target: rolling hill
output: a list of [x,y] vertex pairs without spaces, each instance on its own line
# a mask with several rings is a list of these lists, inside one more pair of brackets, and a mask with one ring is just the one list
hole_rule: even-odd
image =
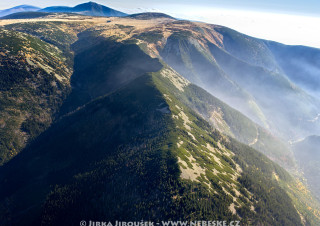
[[9,9],[1,10],[0,11],[0,17],[2,17],[15,13],[24,12],[28,12],[37,11],[41,9],[38,7],[33,6],[29,5],[19,5],[21,6],[17,6]]
[[175,19],[171,16],[163,13],[150,12],[146,12],[148,13],[140,13],[128,15],[127,17],[137,19],[143,20],[147,20],[159,18],[164,18]]

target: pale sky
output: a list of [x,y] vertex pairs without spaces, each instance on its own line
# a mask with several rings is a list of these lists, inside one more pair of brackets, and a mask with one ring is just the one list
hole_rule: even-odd
[[[162,1],[154,0],[96,0],[94,1],[103,5],[128,13],[148,11],[154,11],[163,12],[175,17],[180,18],[201,21],[226,26],[251,36],[293,45],[305,45],[320,48],[320,0],[254,0],[192,0],[160,0]],[[80,3],[86,2],[89,0],[41,0],[10,0],[10,1],[0,1],[0,9],[4,9],[19,5],[26,4],[41,7],[62,5],[63,6],[74,6]]]

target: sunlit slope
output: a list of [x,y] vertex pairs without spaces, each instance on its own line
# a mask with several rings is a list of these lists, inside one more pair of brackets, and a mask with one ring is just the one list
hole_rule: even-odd
[[73,59],[74,55],[71,49],[71,44],[76,41],[78,32],[83,31],[88,26],[88,22],[76,23],[49,22],[27,23],[16,23],[8,26],[0,31],[0,41],[1,45],[0,50],[0,72],[0,96],[1,106],[0,112],[1,116],[0,137],[0,163],[1,165],[9,160],[19,153],[28,143],[48,128],[55,118],[66,98],[70,92],[70,82],[73,71]]
[[195,111],[207,121],[216,129],[223,133],[236,139],[258,150],[266,155],[271,159],[281,165],[289,169],[293,169],[295,167],[293,155],[288,146],[284,142],[277,138],[265,129],[252,121],[241,113],[210,94],[201,88],[189,82],[171,68],[167,68],[162,74],[176,78],[170,82],[178,86],[173,88],[171,83],[166,83],[166,85],[173,95],[183,103]]
[[314,192],[318,199],[320,199],[320,195],[319,190],[320,186],[319,182],[320,176],[320,171],[319,167],[320,159],[320,153],[319,149],[320,141],[320,137],[318,136],[311,136],[309,137],[308,137],[303,140],[293,144],[293,148],[296,159],[297,159],[298,165],[302,170],[304,173],[305,178],[307,179],[307,183],[310,187],[310,189]]
[[16,155],[25,145],[27,141],[36,137],[50,125],[54,115],[62,104],[69,90],[69,82],[72,72],[72,68],[63,52],[54,46],[35,37],[24,33],[1,29],[0,34],[0,120],[1,124],[0,129],[0,164],[6,162]]
[[[158,73],[154,74],[161,85],[161,89],[165,94],[167,100],[174,102],[168,95],[168,93],[176,98],[190,107],[212,125],[223,133],[228,134],[228,129],[236,129],[236,131],[242,131],[243,137],[237,137],[237,139],[247,139],[251,136],[246,131],[255,128],[261,129],[259,140],[255,138],[254,142],[258,142],[255,145],[249,144],[251,146],[255,146],[259,150],[267,154],[269,158],[270,158],[287,168],[292,169],[292,155],[287,146],[279,140],[255,124],[240,113],[229,107],[200,88],[190,83],[170,68],[165,68]],[[291,179],[287,181],[279,180],[277,173],[273,173],[272,176],[287,193],[290,197],[294,204],[295,208],[297,208],[304,223],[306,223],[306,219],[312,219],[312,224],[317,224],[320,218],[320,214],[318,201],[306,186],[298,179]],[[235,140],[229,137],[226,140],[222,139],[222,142],[227,148],[234,147],[229,150],[234,150],[233,148],[237,147],[239,143]],[[215,118],[207,119],[206,115],[209,109],[218,109],[219,113],[215,112]],[[177,115],[185,119],[184,125],[188,129],[192,128],[187,124],[191,122],[186,115],[180,113]],[[245,159],[250,159],[251,152],[247,152],[245,155]],[[186,142],[182,141],[176,144],[180,147]],[[236,120],[231,123],[229,122],[230,118]],[[190,172],[187,168],[186,175]],[[242,145],[247,149],[250,147]],[[175,119],[180,118],[175,115]],[[192,137],[192,133],[187,134]],[[227,123],[231,126],[229,128]],[[258,170],[260,168],[256,165]]]

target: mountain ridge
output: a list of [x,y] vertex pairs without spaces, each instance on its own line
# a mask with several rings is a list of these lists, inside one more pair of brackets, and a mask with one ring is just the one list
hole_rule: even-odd
[[[64,177],[68,177],[68,175],[72,175],[73,172],[76,173],[76,169],[81,169],[82,173],[78,174],[77,179],[84,178],[80,180],[86,180],[86,173],[83,172],[83,165],[91,166],[88,169],[90,173],[90,168],[98,164],[101,160],[93,165],[87,163],[90,159],[99,159],[104,157],[101,156],[105,155],[104,152],[108,153],[109,156],[112,155],[113,146],[117,147],[117,143],[125,146],[124,140],[130,139],[135,139],[133,134],[137,133],[134,131],[140,127],[138,125],[144,125],[147,122],[150,123],[156,128],[150,127],[150,125],[143,129],[143,132],[139,132],[139,140],[143,140],[143,138],[147,133],[150,140],[150,135],[154,134],[151,131],[158,131],[156,133],[162,133],[161,127],[162,123],[159,123],[156,119],[159,117],[167,120],[168,125],[162,128],[168,128],[174,133],[179,133],[173,136],[167,141],[169,137],[166,135],[162,139],[165,139],[165,142],[170,142],[163,146],[161,144],[159,148],[165,153],[170,156],[171,151],[168,152],[171,148],[173,150],[176,149],[175,154],[173,155],[178,155],[182,160],[179,160],[180,169],[183,172],[180,174],[184,179],[192,178],[192,181],[195,180],[201,182],[202,185],[199,187],[200,190],[201,186],[205,186],[205,189],[200,194],[209,188],[206,187],[206,184],[211,183],[205,179],[207,177],[214,180],[215,176],[207,173],[205,178],[203,176],[196,176],[196,180],[193,175],[195,174],[185,170],[192,166],[188,166],[191,164],[194,166],[191,169],[196,170],[196,165],[188,160],[189,159],[195,158],[198,159],[201,156],[204,158],[204,155],[199,152],[196,154],[196,149],[192,148],[192,145],[199,145],[200,140],[211,140],[209,145],[207,144],[207,148],[204,147],[202,148],[204,150],[208,148],[210,150],[215,147],[216,149],[214,153],[218,151],[221,152],[221,155],[215,154],[215,161],[219,162],[216,167],[217,172],[222,172],[222,168],[219,168],[218,165],[221,165],[221,167],[227,167],[230,175],[236,175],[241,172],[240,169],[236,171],[236,164],[233,160],[229,159],[230,157],[227,156],[232,156],[231,152],[223,147],[222,144],[215,144],[214,140],[209,137],[209,133],[205,135],[204,133],[196,134],[204,129],[209,129],[210,127],[208,125],[205,126],[205,124],[202,126],[201,123],[201,118],[195,119],[195,120],[200,120],[197,124],[191,123],[191,121],[187,125],[190,126],[188,135],[183,132],[186,126],[185,121],[192,118],[191,117],[198,117],[196,115],[189,114],[187,109],[183,110],[184,113],[181,113],[181,110],[178,109],[186,108],[183,105],[177,105],[179,103],[174,100],[172,96],[160,95],[158,93],[156,96],[152,95],[150,93],[160,89],[159,77],[151,78],[150,75],[142,75],[131,83],[114,93],[93,101],[93,102],[87,104],[85,107],[76,112],[64,119],[38,138],[38,141],[29,147],[30,150],[23,153],[3,168],[1,170],[1,181],[7,181],[4,183],[11,184],[11,168],[19,162],[20,167],[21,167],[19,171],[15,171],[16,177],[15,177],[16,183],[10,186],[5,186],[6,190],[1,189],[0,193],[2,198],[4,194],[5,196],[11,196],[13,204],[17,198],[19,198],[19,192],[20,193],[29,188],[27,187],[30,182],[35,190],[38,190],[39,186],[46,186],[48,190],[48,185],[38,184],[34,179],[28,179],[28,177],[23,176],[27,172],[27,174],[34,175],[32,177],[49,177],[57,183],[57,180],[63,182],[58,178],[64,175]],[[67,211],[70,217],[68,221],[73,222],[79,217],[76,212],[70,212],[69,206],[70,204],[56,206],[56,201],[53,200],[59,199],[57,201],[62,199],[63,201],[65,198],[61,190],[74,190],[72,183],[71,186],[67,184],[71,182],[67,182],[71,180],[65,180],[64,184],[60,188],[56,187],[55,190],[48,196],[48,199],[44,205],[46,208],[42,217],[42,222],[46,222],[47,224],[55,224],[59,222],[67,222],[65,220],[64,214],[60,212],[56,212],[58,206],[61,211]],[[89,143],[82,139],[79,140],[74,132],[72,132],[74,129],[73,128],[78,128],[79,134],[85,135],[88,138],[93,136],[89,135],[88,132],[93,134],[99,130],[96,129],[104,127],[105,124],[104,121],[101,117],[102,121],[97,118],[98,115],[102,116],[104,119],[107,119],[109,114],[115,114],[117,112],[124,115],[118,119],[123,123],[111,123],[106,121],[108,125],[113,125],[108,130],[113,131],[112,133],[109,133],[111,137],[105,137],[105,134],[108,134],[106,130],[105,133],[102,133],[93,141]],[[231,181],[233,181],[229,176],[224,178],[221,173],[221,177],[219,173],[218,174],[222,181],[230,181],[230,185],[224,184],[222,189],[217,182],[211,182],[214,187],[214,190],[221,192],[223,192],[224,189],[228,189],[225,192],[232,196],[238,197],[232,191],[233,186],[244,186],[239,184],[239,182],[233,182],[238,185],[232,185]],[[228,212],[234,209],[228,209],[228,205],[232,203],[230,198],[224,197],[223,196],[220,199],[218,195],[215,199],[215,202],[221,203],[219,208],[222,208],[222,202],[226,202],[228,204],[225,206],[225,212],[221,215],[229,219],[237,219],[237,216],[233,215],[233,218],[231,212]],[[274,203],[275,199],[272,198],[273,206],[277,208],[277,211],[285,211],[285,209],[289,210],[290,209],[293,210],[294,206],[287,202],[288,201],[288,196],[284,196],[281,203]],[[154,208],[152,205],[148,207],[150,201],[144,202],[144,205],[139,205],[138,212],[128,213],[129,215],[127,217],[136,217],[136,213],[138,217],[146,211],[148,217],[153,216],[148,213],[149,208]],[[151,102],[147,101],[139,102],[133,101],[132,103],[127,101],[125,102],[130,105],[111,104],[115,101],[117,102],[120,101],[120,104],[125,94],[126,98],[141,100],[141,98],[153,100]],[[298,225],[299,214],[293,215],[295,217],[282,220],[293,223],[294,221]],[[58,161],[58,166],[53,161],[50,164],[54,164],[55,168],[53,172],[50,173],[51,167],[48,167],[47,160],[51,161],[54,159]],[[61,136],[58,138],[60,140],[59,142],[55,140],[56,138],[50,135],[53,133],[62,134],[58,131],[65,131],[66,134]],[[11,217],[12,219],[20,218],[20,222],[28,223],[28,217],[27,218],[23,216],[16,216],[14,215]],[[183,139],[185,142],[182,142],[180,148],[171,142],[174,142],[177,138]],[[281,174],[281,170],[277,169],[277,174],[284,180],[289,180],[283,170],[284,175]],[[79,209],[81,217],[87,216],[87,208]],[[189,144],[190,147],[184,145],[188,145],[184,139],[191,136],[194,144]],[[179,171],[176,170],[178,165],[175,165],[173,169],[176,173],[170,173],[167,175],[177,177]],[[134,165],[137,157],[127,160],[129,165],[133,164],[132,167],[139,167]],[[64,143],[62,140],[66,139],[73,142],[70,143],[71,146],[61,146],[62,143]],[[249,214],[250,210],[239,208],[239,214]],[[156,213],[161,214],[160,216],[155,215],[152,219],[158,219],[158,217],[167,216],[165,212],[161,214],[161,211],[158,210]],[[259,222],[260,218],[255,218],[253,212],[251,213],[253,218],[249,217],[249,215],[246,215],[246,218]],[[270,215],[262,215],[263,217],[261,219],[263,222],[269,221],[272,222],[269,218]],[[15,208],[23,208],[23,204],[12,208],[9,206],[9,210],[16,212],[18,209]],[[74,152],[76,151],[79,152],[77,155],[69,155],[64,150],[69,149],[69,151]],[[185,151],[182,151],[182,145],[193,157],[184,157],[186,155]],[[166,106],[167,101],[172,102],[173,104],[170,104],[170,110],[169,111],[160,110],[164,108],[169,108],[169,105]],[[219,214],[209,208],[210,212],[204,212],[205,214],[210,214],[208,216],[215,213],[217,217]],[[95,147],[96,153],[94,155],[90,155],[90,152],[87,151],[92,150],[92,147]],[[82,197],[90,197],[88,196],[90,194],[83,190]],[[171,117],[171,114],[176,115],[176,111],[180,111],[178,118]],[[114,144],[110,146],[109,144],[107,150],[104,147],[107,142],[112,142]],[[214,135],[214,139],[221,139],[219,132]],[[36,169],[42,168],[45,165],[46,170],[37,170],[38,173],[32,173]],[[272,208],[269,210],[269,207],[265,206],[260,207],[266,210],[271,211],[270,214],[272,214]],[[39,206],[40,205],[35,203],[36,200],[31,200],[26,202],[34,202],[32,206]],[[43,148],[45,149],[50,146],[52,151],[41,151]],[[241,201],[236,198],[237,202],[248,202],[244,195],[243,201]],[[125,149],[127,153],[129,150],[132,149],[131,153],[136,153],[134,152],[135,149],[132,147],[128,149]],[[24,159],[29,159],[31,156],[33,164],[28,163],[29,161],[26,161]],[[93,187],[99,186],[99,183],[96,185],[96,181],[92,182]],[[136,189],[132,189],[133,184],[130,183],[127,186],[130,185],[130,189],[133,190],[135,193]],[[61,159],[58,156],[63,155],[65,160],[61,162]],[[134,169],[135,174],[140,172],[139,168]],[[278,188],[281,193],[281,188],[277,187],[273,194],[276,194]],[[42,161],[36,160],[38,155],[43,156],[40,158]],[[149,175],[147,174],[147,178],[154,176],[154,172]],[[81,200],[79,196],[76,195],[74,200]],[[57,152],[56,145],[60,146],[62,149],[59,148],[60,151]],[[173,128],[178,125],[180,132]],[[141,171],[143,178],[146,171],[145,170]],[[135,116],[127,118],[130,114],[134,114]],[[285,203],[286,209],[279,206],[283,205]],[[150,113],[150,110],[155,114],[153,117]],[[172,198],[168,200],[170,204],[173,201]],[[141,118],[137,121],[134,120],[136,117]],[[204,163],[201,164],[209,164],[206,159]],[[148,185],[147,188],[152,188],[153,185]],[[109,217],[112,219],[115,217],[111,214]],[[109,117],[113,122],[114,116]],[[168,120],[175,123],[172,126],[169,125],[172,124]],[[130,127],[129,134],[131,135],[128,137],[128,130]],[[146,144],[143,143],[141,144],[143,148]],[[85,128],[91,128],[90,132]],[[212,195],[206,194],[208,198]],[[65,161],[72,161],[67,164]],[[84,115],[86,119],[81,119]],[[155,135],[159,139],[161,136]],[[115,152],[119,155],[119,150]],[[106,172],[111,173],[112,171],[109,170]],[[79,128],[78,123],[82,124]],[[255,192],[248,187],[250,189],[250,192]],[[167,183],[166,180],[161,183]],[[242,192],[246,194],[245,189]],[[180,193],[179,196],[185,196]],[[200,165],[198,167],[202,168],[203,166]],[[108,113],[104,111],[112,111]],[[140,114],[136,114],[136,112],[140,112]],[[25,178],[22,180],[17,178]],[[118,125],[122,124],[124,127]],[[113,137],[117,138],[115,141]],[[153,179],[146,179],[146,181]],[[182,205],[184,202],[182,198]],[[147,89],[144,88],[145,84]],[[138,94],[137,89],[140,91]],[[203,138],[199,135],[202,134]],[[265,180],[263,177],[260,179]],[[203,120],[202,123],[206,123]],[[140,141],[137,141],[139,145]],[[26,162],[21,165],[22,162]],[[172,165],[167,167],[173,167]],[[241,166],[245,168],[245,165]],[[100,168],[98,172],[102,170]],[[184,176],[186,172],[187,176]],[[18,190],[18,193],[14,192]],[[259,195],[256,198],[259,199]],[[130,196],[125,199],[129,199]],[[65,200],[68,203],[68,199]],[[120,211],[123,211],[121,207]],[[37,147],[37,148],[34,148],[32,146]],[[275,184],[272,183],[273,187]],[[154,195],[151,194],[152,198]],[[142,109],[137,111],[137,109]],[[188,114],[183,116],[183,114]],[[180,141],[175,141],[181,143]],[[137,150],[142,150],[139,148]],[[79,182],[80,184],[84,182]],[[180,216],[175,214],[175,216]],[[129,114],[127,117],[126,114]],[[197,155],[200,155],[198,158]],[[64,171],[64,168],[67,167]],[[136,176],[132,175],[135,178]],[[135,199],[132,201],[135,202]],[[99,212],[96,212],[97,215]]]
[[[34,114],[32,102],[24,99],[27,94],[36,97],[57,97],[57,90],[63,95],[57,105],[49,107],[56,112],[48,115],[52,119],[44,128],[38,127],[43,121],[42,117],[33,119],[23,126],[23,134],[34,134],[34,139],[27,140],[25,150],[9,140],[7,147],[20,148],[8,162],[0,167],[0,179],[4,185],[0,189],[1,216],[7,224],[14,223],[41,222],[46,225],[79,222],[81,217],[96,218],[121,216],[125,219],[177,219],[177,215],[183,219],[194,214],[199,218],[241,219],[245,222],[297,225],[319,222],[320,213],[317,204],[309,190],[296,176],[285,171],[274,160],[291,172],[297,168],[289,160],[292,153],[283,140],[251,120],[239,111],[230,107],[207,91],[189,81],[188,77],[175,70],[162,55],[164,47],[169,55],[180,54],[182,63],[192,69],[203,59],[221,75],[209,79],[219,84],[221,78],[237,89],[244,89],[233,81],[217,56],[212,55],[208,44],[213,43],[224,52],[223,36],[218,32],[219,26],[162,18],[150,19],[150,23],[140,20],[124,18],[102,18],[74,17],[66,15],[67,21],[45,21],[6,25],[3,34],[0,57],[2,66],[10,59],[11,69],[0,66],[12,75],[10,71],[33,72],[24,76],[19,74],[15,81],[1,77],[2,88],[9,87],[6,93],[2,90],[0,95],[8,95],[11,102],[2,102],[1,114],[17,119],[12,127],[0,119],[0,133],[9,134],[4,129],[14,134],[21,129],[21,125],[29,116],[42,115],[46,105],[36,106],[38,112]],[[244,58],[240,63],[246,67],[258,63],[260,68],[273,65],[268,61],[249,62]],[[42,78],[48,79],[53,88],[34,88]],[[31,86],[23,94],[9,88],[25,87],[25,78]],[[242,52],[253,54],[247,49],[239,49],[229,56],[240,58]],[[24,100],[29,102],[28,108],[17,108]],[[178,45],[170,45],[169,38],[179,40]],[[257,101],[254,95],[243,95],[250,101]],[[263,113],[267,115],[259,103],[255,105]],[[116,202],[120,203],[116,209],[109,210]],[[32,78],[34,69],[41,72]],[[32,199],[25,198],[25,193],[31,194]],[[0,149],[9,154],[12,149]],[[41,56],[49,51],[53,54]],[[19,110],[18,114],[10,109]],[[198,77],[203,73],[195,73]],[[262,154],[252,148],[257,148]],[[24,48],[26,41],[28,48]]]

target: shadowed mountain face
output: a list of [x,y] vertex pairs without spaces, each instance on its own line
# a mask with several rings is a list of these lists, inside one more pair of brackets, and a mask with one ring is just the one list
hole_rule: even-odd
[[129,221],[145,219],[159,221],[164,219],[207,220],[241,220],[242,224],[264,225],[318,225],[320,221],[319,205],[305,185],[283,168],[293,172],[297,172],[296,159],[285,139],[317,131],[317,124],[307,120],[317,109],[318,100],[289,79],[267,43],[219,26],[175,20],[169,17],[149,14],[123,18],[91,18],[64,14],[65,21],[54,21],[54,14],[49,21],[14,24],[7,24],[0,34],[0,60],[1,67],[0,114],[10,120],[0,120],[2,166],[0,172],[0,220],[5,225],[72,225],[84,219],[101,219]]
[[74,7],[69,7],[59,6],[49,7],[39,10],[43,12],[47,12],[70,13],[76,13],[89,16],[100,16],[117,17],[126,16],[127,14],[121,12],[102,5],[93,2],[90,2],[86,3],[80,4]]
[[[62,114],[73,110],[96,98],[112,92],[138,77],[147,72],[154,72],[160,70],[161,64],[155,59],[150,59],[145,53],[141,51],[137,45],[123,45],[110,41],[105,41],[105,40],[75,55],[74,63],[75,70],[71,81],[72,91],[61,110]],[[81,38],[79,42],[83,45]],[[74,46],[78,45],[76,42]]]

